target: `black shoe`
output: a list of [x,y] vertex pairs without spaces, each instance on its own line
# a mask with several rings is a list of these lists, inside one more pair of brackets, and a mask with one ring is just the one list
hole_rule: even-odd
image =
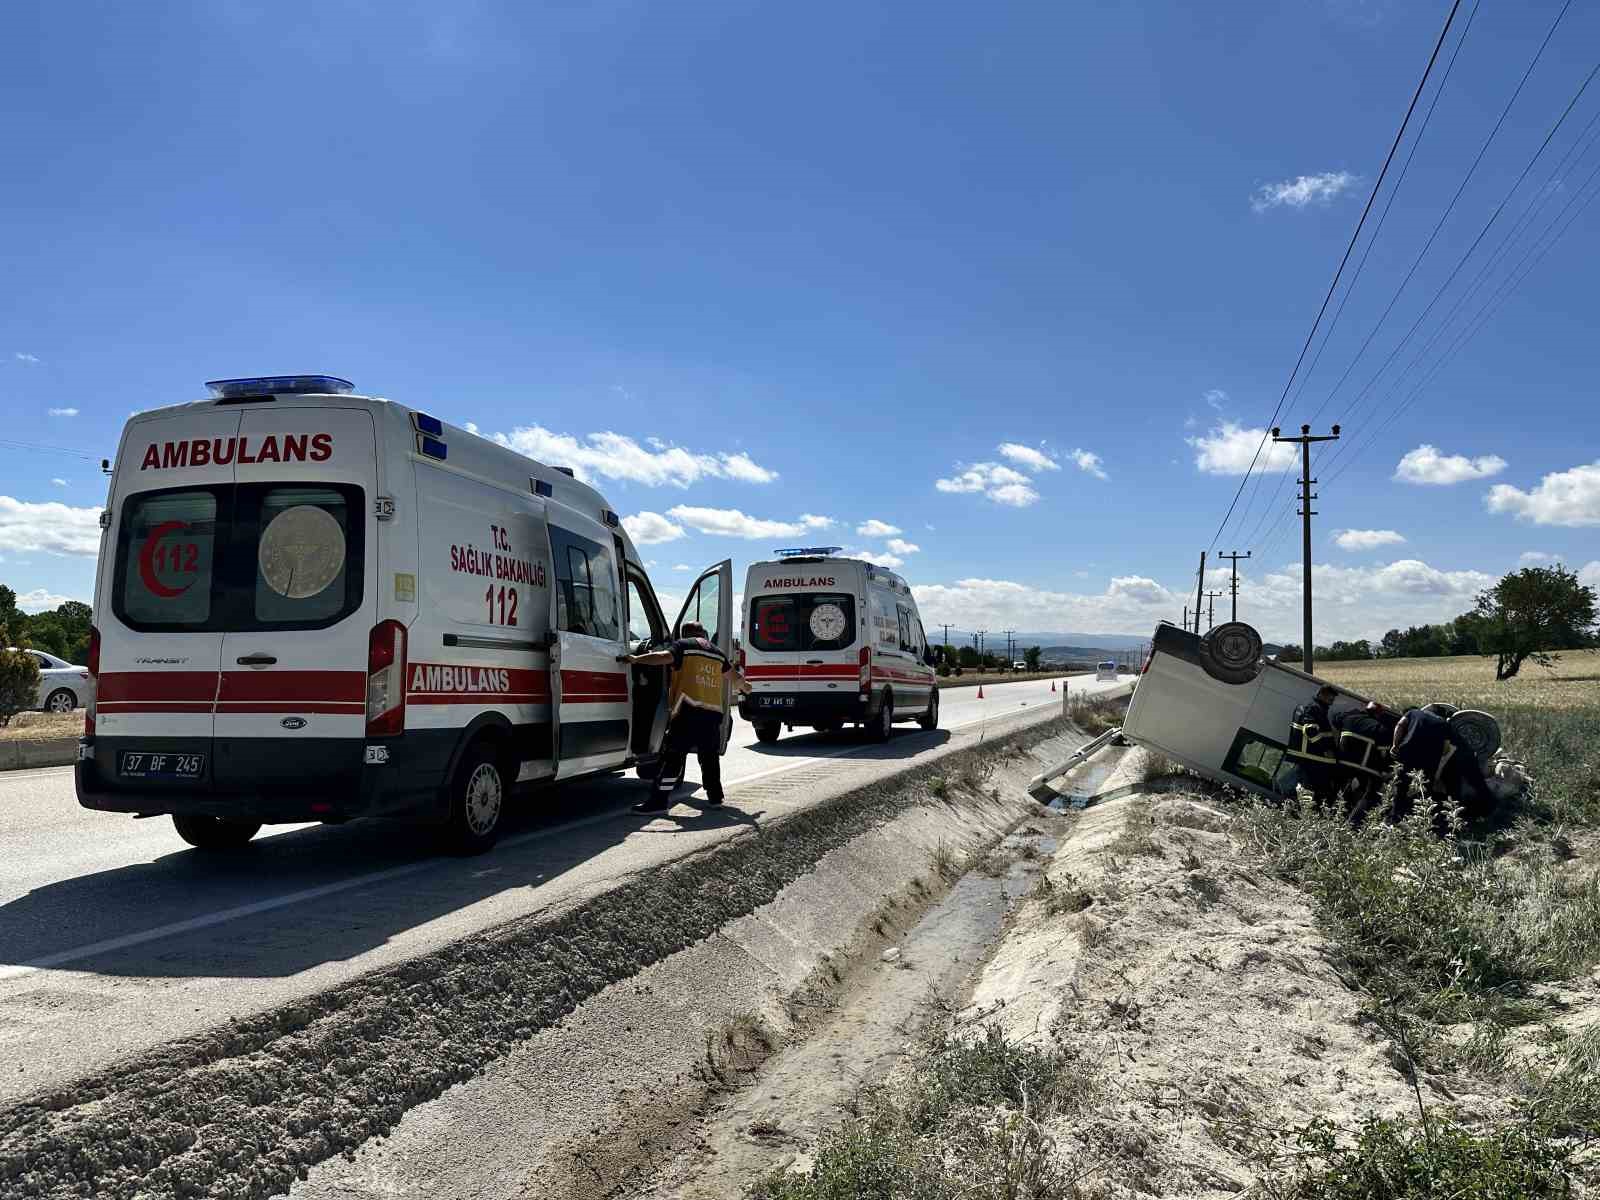
[[668,811],[672,806],[670,801],[651,797],[651,798],[637,803],[631,806],[633,811],[641,813],[662,813]]
[[724,802],[723,798],[719,797],[707,797],[704,804],[704,808],[713,809],[723,807]]

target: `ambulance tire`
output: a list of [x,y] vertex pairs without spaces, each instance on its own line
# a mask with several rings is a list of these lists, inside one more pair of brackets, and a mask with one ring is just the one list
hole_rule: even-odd
[[481,854],[491,848],[500,837],[510,796],[510,789],[505,767],[492,740],[480,739],[470,746],[462,756],[449,786],[450,807],[447,830],[447,843],[452,853],[463,855]]
[[232,850],[244,847],[262,827],[259,822],[240,821],[195,814],[173,814],[173,822],[179,836],[190,845],[204,850]]
[[1262,642],[1257,630],[1243,622],[1226,622],[1207,633],[1201,640],[1199,650],[1200,664],[1207,674],[1218,681],[1234,685],[1247,683],[1255,679],[1259,671],[1259,661],[1262,649]]
[[759,743],[764,744],[770,744],[777,741],[782,731],[782,726],[780,722],[764,722],[754,722],[753,727]]
[[931,731],[938,727],[939,713],[939,690],[936,686],[931,692],[928,710],[924,715],[918,718],[918,724],[922,729]]
[[887,743],[892,736],[894,719],[894,704],[892,691],[884,689],[878,711],[868,726],[868,735],[870,740],[880,744]]

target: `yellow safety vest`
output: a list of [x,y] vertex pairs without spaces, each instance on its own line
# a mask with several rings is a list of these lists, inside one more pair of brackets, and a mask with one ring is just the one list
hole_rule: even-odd
[[1333,736],[1331,732],[1314,723],[1293,723],[1291,727],[1291,740],[1287,755],[1295,759],[1332,764],[1338,764],[1331,744]]
[[698,649],[690,647],[684,650],[681,666],[673,670],[669,687],[669,711],[675,715],[684,704],[719,713],[723,711],[723,677],[727,663],[721,655],[710,649]]

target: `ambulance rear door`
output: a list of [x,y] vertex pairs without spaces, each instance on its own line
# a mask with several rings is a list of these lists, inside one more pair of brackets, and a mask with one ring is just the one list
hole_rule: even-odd
[[280,400],[244,408],[236,448],[232,556],[226,567],[230,615],[221,650],[221,685],[217,696],[215,780],[224,791],[276,790],[303,780],[334,786],[360,772],[366,728],[366,683],[369,643],[377,612],[378,550],[373,507],[381,486],[371,410]]
[[115,476],[111,508],[113,522],[100,572],[96,624],[100,632],[97,693],[93,708],[95,767],[102,786],[120,791],[206,791],[210,786],[214,716],[225,627],[221,578],[230,534],[233,497],[233,465],[213,461],[212,451],[232,445],[241,420],[238,410],[194,407],[160,419],[134,421],[127,430]]
[[[706,569],[695,581],[673,626],[673,638],[681,637],[683,624],[688,621],[698,622],[706,629],[711,641],[732,662],[733,625],[732,562],[728,559]],[[732,722],[731,709],[732,676],[730,672],[724,674],[722,695],[723,717],[721,751],[725,752],[731,733]]]
[[550,621],[550,680],[556,779],[621,765],[628,757],[632,714],[632,671],[617,659],[627,652],[615,538],[608,528],[576,511],[553,502],[548,505],[548,534],[553,572]]

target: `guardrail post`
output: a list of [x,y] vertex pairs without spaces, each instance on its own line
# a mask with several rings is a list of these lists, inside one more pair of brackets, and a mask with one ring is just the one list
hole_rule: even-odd
[[1068,681],[1064,679],[1062,685],[1062,714],[1064,717],[1070,715],[1069,692],[1069,685]]

